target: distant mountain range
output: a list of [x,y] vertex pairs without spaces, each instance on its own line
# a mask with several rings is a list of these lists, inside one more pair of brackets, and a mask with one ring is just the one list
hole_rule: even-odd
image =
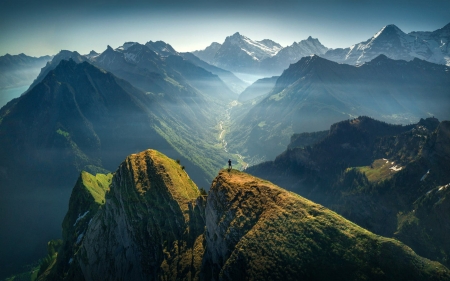
[[345,64],[339,64],[317,56],[305,57],[293,64],[278,78],[274,87],[262,100],[248,108],[243,106],[245,113],[233,112],[237,118],[228,136],[230,148],[250,157],[256,162],[266,159],[271,159],[284,150],[292,134],[297,133],[324,130],[338,120],[343,120],[366,114],[384,121],[395,123],[408,123],[415,122],[424,116],[435,116],[444,120],[450,119],[449,105],[450,101],[450,70],[448,66],[434,64],[416,58],[411,61],[393,60],[381,55],[373,60],[358,67]]
[[40,72],[41,68],[44,67],[47,62],[52,59],[52,56],[33,57],[25,55],[26,54],[12,55],[7,54],[0,57],[0,108],[12,99],[17,97],[26,90],[24,87],[29,86]]
[[381,54],[393,59],[411,60],[417,58],[439,64],[444,64],[450,66],[450,23],[442,28],[432,32],[412,32],[407,34],[394,25],[388,25],[384,27],[371,38],[366,41],[354,45],[348,48],[330,50],[322,56],[326,58],[340,63],[344,63],[356,65],[369,61]]
[[[294,42],[291,46],[283,47],[270,40],[255,41],[238,33],[226,38],[223,44],[213,43],[205,49],[191,52],[201,59],[209,63],[237,73],[249,73],[267,76],[279,75],[293,63],[297,62],[300,58],[314,54],[336,62],[354,65],[359,65],[369,61],[382,54],[392,59],[400,59],[409,61],[415,58],[439,64],[450,65],[450,23],[442,28],[432,32],[413,32],[406,34],[394,25],[388,25],[384,27],[371,38],[366,41],[353,45],[347,48],[330,49],[322,45],[318,39],[308,38],[299,42]],[[268,42],[266,46],[264,42]]]
[[324,54],[328,49],[321,44],[318,40],[310,37],[297,43],[295,42],[290,46],[284,48],[279,44],[271,40],[266,39],[261,41],[255,41],[239,33],[235,34],[226,38],[223,44],[213,43],[204,50],[191,52],[195,55],[209,63],[236,73],[251,73],[268,76],[279,75],[290,63],[294,63],[302,57],[314,54]]

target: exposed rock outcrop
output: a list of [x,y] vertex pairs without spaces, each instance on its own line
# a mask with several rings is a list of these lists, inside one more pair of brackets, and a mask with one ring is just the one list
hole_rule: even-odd
[[194,279],[199,271],[203,254],[203,223],[196,207],[196,199],[200,194],[198,189],[183,170],[179,164],[154,150],[147,151],[129,156],[120,166],[114,176],[104,209],[95,217],[85,236],[82,247],[78,256],[82,271],[87,280],[117,280]]

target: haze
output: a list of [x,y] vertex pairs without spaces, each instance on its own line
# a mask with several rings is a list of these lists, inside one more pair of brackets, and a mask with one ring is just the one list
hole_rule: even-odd
[[257,0],[243,1],[208,1],[204,0],[186,1],[177,0],[167,1],[125,1],[121,0],[109,1],[100,0],[90,1],[83,0],[70,2],[50,0],[45,1],[7,0],[0,3],[0,55],[24,53],[31,56],[52,55],[63,49],[73,50],[84,54],[92,50],[103,52],[108,44],[115,48],[127,41],[143,42],[161,40],[170,44],[178,51],[191,51],[204,48],[214,41],[222,43],[225,38],[237,31],[255,40],[268,38],[286,46],[311,36],[320,40],[325,46],[333,48],[349,46],[367,39],[387,24],[395,24],[405,32],[437,30],[449,22],[450,2],[445,0],[421,1],[417,0],[381,1],[336,0],[302,1],[289,0],[281,1]]

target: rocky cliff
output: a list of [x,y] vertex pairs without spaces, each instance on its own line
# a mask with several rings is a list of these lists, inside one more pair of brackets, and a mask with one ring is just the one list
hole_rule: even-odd
[[[418,256],[409,248],[396,240],[378,236],[348,221],[330,210],[268,182],[236,170],[221,170],[213,182],[208,196],[202,196],[196,186],[177,162],[154,150],[146,151],[128,156],[115,173],[108,188],[102,188],[106,193],[104,202],[90,220],[83,218],[88,214],[82,213],[89,204],[82,203],[77,195],[72,196],[69,213],[65,221],[64,244],[71,243],[74,248],[60,250],[57,264],[67,265],[63,272],[56,265],[47,276],[41,276],[41,280],[267,280],[295,279],[330,280],[338,276],[343,280],[449,280],[450,271],[439,263]],[[89,181],[95,186],[94,176],[88,176],[86,181],[82,176],[73,193],[83,193],[82,183]],[[75,201],[85,205],[82,209]],[[97,178],[108,179],[98,174]],[[96,193],[90,192],[92,199]],[[78,224],[87,228],[77,228]],[[92,203],[93,199],[84,201]]]
[[199,190],[177,162],[152,149],[147,151],[129,156],[120,166],[114,176],[105,206],[99,214],[95,217],[86,233],[80,252],[76,257],[86,280],[115,280],[194,279],[199,272],[203,250],[203,237],[204,225],[197,207],[196,199],[200,195]]

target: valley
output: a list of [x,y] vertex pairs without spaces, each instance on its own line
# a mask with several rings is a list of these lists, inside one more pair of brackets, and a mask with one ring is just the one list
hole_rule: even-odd
[[[271,39],[253,40],[238,32],[202,50],[181,53],[164,41],[126,42],[115,49],[108,45],[104,51],[85,54],[64,50],[55,55],[35,58],[24,55],[0,57],[1,83],[13,89],[14,99],[4,96],[0,110],[0,223],[5,227],[0,234],[0,280],[18,272],[26,264],[33,265],[33,276],[39,280],[93,280],[106,279],[137,280],[160,279],[199,280],[278,279],[298,278],[326,280],[338,274],[347,280],[445,280],[449,278],[450,254],[449,234],[450,132],[450,72],[448,47],[450,23],[438,30],[406,33],[394,25],[385,26],[368,40],[342,49],[327,48],[312,36],[284,47]],[[259,77],[251,85],[238,77]],[[233,169],[227,170],[227,160],[232,159]]]
[[244,157],[240,154],[238,152],[234,153],[229,152],[227,147],[228,145],[227,141],[225,140],[227,128],[229,131],[232,125],[233,125],[231,115],[231,111],[234,107],[238,105],[238,101],[234,100],[228,105],[227,109],[226,109],[221,121],[219,123],[219,129],[220,133],[218,138],[222,146],[223,150],[231,155],[230,157],[234,159],[237,163],[237,165],[233,165],[234,168],[240,170],[245,170],[250,165],[244,161]]

